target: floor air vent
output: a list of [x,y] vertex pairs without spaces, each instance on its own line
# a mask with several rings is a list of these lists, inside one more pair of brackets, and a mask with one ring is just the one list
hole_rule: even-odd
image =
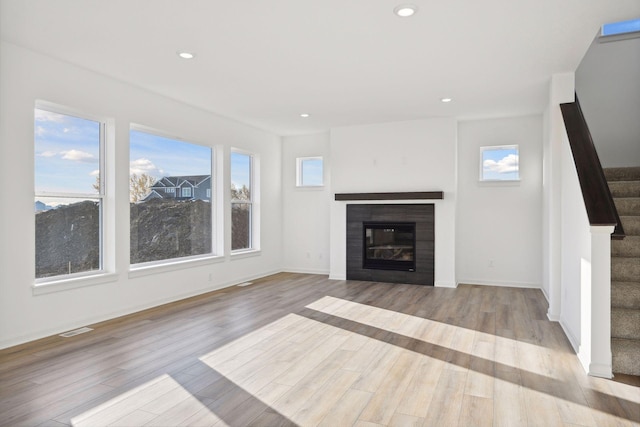
[[78,329],[66,332],[59,335],[59,336],[67,338],[67,337],[71,337],[84,333],[94,330],[92,328],[84,327]]

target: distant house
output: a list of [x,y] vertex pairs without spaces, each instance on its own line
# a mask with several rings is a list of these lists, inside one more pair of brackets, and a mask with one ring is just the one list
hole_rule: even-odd
[[196,176],[172,176],[164,177],[156,181],[151,188],[150,192],[142,201],[147,201],[153,199],[172,199],[184,201],[187,200],[198,200],[211,201],[211,175],[198,175]]

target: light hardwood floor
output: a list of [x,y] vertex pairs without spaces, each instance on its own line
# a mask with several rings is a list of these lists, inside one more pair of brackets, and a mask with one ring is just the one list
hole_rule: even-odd
[[92,332],[70,338],[51,337],[0,352],[0,426],[28,425],[125,426],[153,425],[234,426],[361,426],[640,426],[640,389],[637,385],[586,376],[559,325],[546,320],[546,302],[540,290],[461,285],[455,290],[422,286],[329,280],[324,276],[284,273],[258,280],[251,286],[229,288],[95,325]]

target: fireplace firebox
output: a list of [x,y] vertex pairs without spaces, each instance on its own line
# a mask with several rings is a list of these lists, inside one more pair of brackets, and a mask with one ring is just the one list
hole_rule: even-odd
[[411,284],[434,285],[435,235],[434,231],[435,215],[435,204],[365,204],[355,203],[346,205],[346,279],[351,280]]
[[374,269],[408,271],[415,271],[415,223],[403,222],[363,222],[363,269]]

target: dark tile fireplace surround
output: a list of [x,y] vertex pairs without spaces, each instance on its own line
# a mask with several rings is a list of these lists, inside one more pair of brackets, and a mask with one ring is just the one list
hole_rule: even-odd
[[[434,204],[347,204],[347,221],[346,279],[353,280],[429,285],[434,286]],[[395,233],[401,236],[395,239],[388,236]],[[379,243],[371,243],[377,234]],[[409,237],[414,231],[413,240]]]

